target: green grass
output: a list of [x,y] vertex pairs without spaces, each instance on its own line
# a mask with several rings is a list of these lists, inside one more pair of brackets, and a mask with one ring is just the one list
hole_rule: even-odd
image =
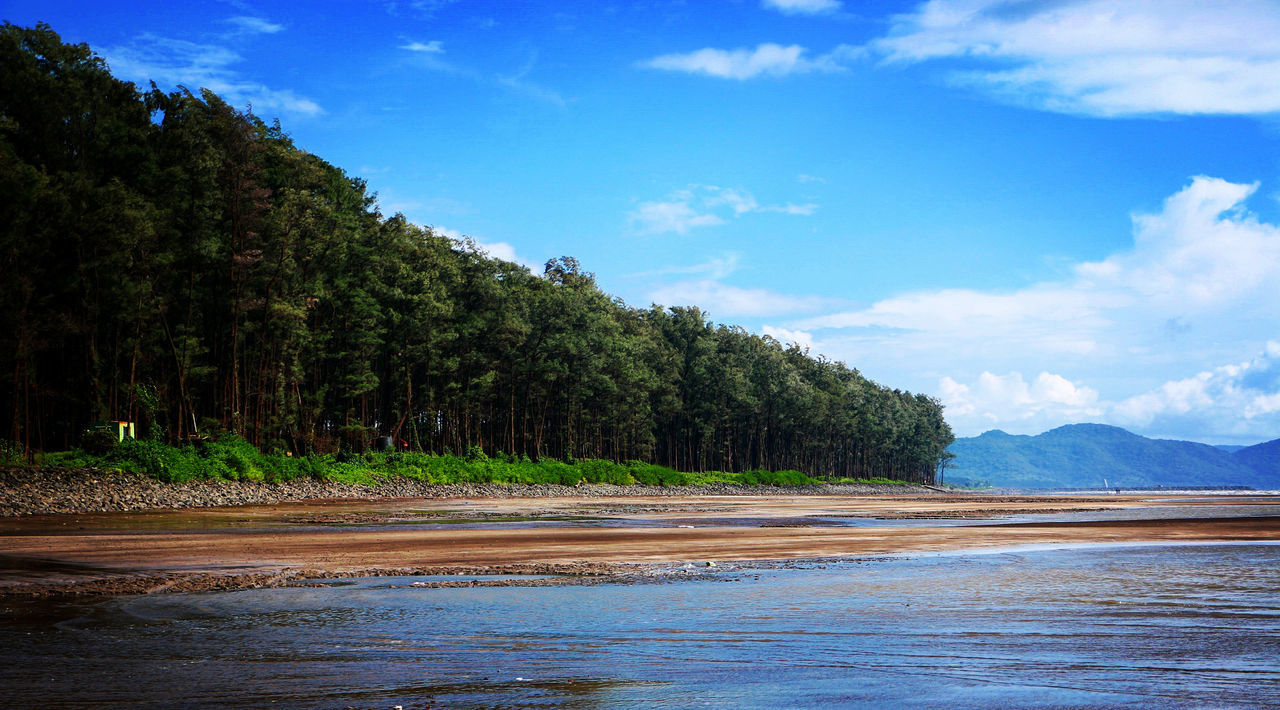
[[[231,436],[182,446],[127,439],[100,456],[77,450],[39,454],[36,459],[38,465],[69,467],[93,467],[145,474],[162,481],[221,480],[278,482],[305,476],[351,484],[376,485],[398,476],[433,484],[554,484],[572,486],[580,483],[597,484],[700,487],[721,484],[753,486],[805,486],[825,483],[795,470],[687,473],[640,461],[616,462],[586,458],[569,463],[553,459],[532,460],[510,456],[488,457],[476,447],[465,456],[396,452],[372,452],[361,454],[328,454],[298,457],[265,454],[241,438]],[[879,478],[875,479],[839,479],[833,483],[903,484],[902,482]]]

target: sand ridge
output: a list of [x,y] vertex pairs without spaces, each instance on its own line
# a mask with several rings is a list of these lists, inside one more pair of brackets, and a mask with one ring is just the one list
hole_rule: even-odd
[[[406,499],[377,501],[333,501],[181,511],[33,516],[0,522],[0,595],[19,596],[59,593],[129,593],[278,585],[298,579],[303,571],[326,575],[381,574],[396,570],[425,574],[438,569],[508,570],[540,565],[572,578],[575,569],[606,570],[640,564],[859,557],[981,548],[1092,543],[1255,541],[1280,541],[1280,498],[1243,496],[1208,499],[1169,496],[952,496],[717,496],[609,498]],[[1140,519],[1079,520],[1071,514],[1089,511],[1128,511]],[[1039,515],[1039,519],[1006,520],[1009,515]]]

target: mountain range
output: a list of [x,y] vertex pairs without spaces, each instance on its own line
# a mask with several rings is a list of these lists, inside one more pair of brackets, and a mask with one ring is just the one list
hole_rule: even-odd
[[1118,427],[1096,424],[1076,424],[1059,427],[1035,436],[1013,435],[995,429],[979,436],[957,439],[948,449],[955,457],[944,472],[946,484],[1028,488],[1173,487],[1244,486],[1256,489],[1280,489],[1280,439],[1246,447],[1218,447],[1195,442],[1146,438]]

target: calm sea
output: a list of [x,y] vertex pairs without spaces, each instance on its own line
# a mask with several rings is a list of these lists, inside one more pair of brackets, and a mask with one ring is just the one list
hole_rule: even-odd
[[717,580],[581,587],[413,589],[414,578],[378,578],[328,586],[121,598],[91,603],[10,603],[0,613],[0,702],[7,707],[205,707],[372,708],[481,707],[540,708],[1029,707],[1280,708],[1280,544],[1224,544],[1021,550],[802,565],[798,568],[724,570]]

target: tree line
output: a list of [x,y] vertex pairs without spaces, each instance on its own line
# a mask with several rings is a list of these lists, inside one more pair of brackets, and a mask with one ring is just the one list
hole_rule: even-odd
[[878,386],[854,369],[733,326],[713,324],[697,306],[632,308],[606,294],[573,257],[551,260],[541,275],[379,210],[365,182],[296,147],[284,131],[206,91],[142,89],[115,78],[86,45],[66,45],[47,25],[23,28],[6,23],[0,38],[0,431],[30,451],[73,447],[90,421],[136,420],[149,435],[175,441],[234,432],[266,451],[361,450],[378,436],[424,452],[480,450],[532,458],[641,460],[686,471],[801,470],[811,475],[931,481],[953,437],[936,399]]

